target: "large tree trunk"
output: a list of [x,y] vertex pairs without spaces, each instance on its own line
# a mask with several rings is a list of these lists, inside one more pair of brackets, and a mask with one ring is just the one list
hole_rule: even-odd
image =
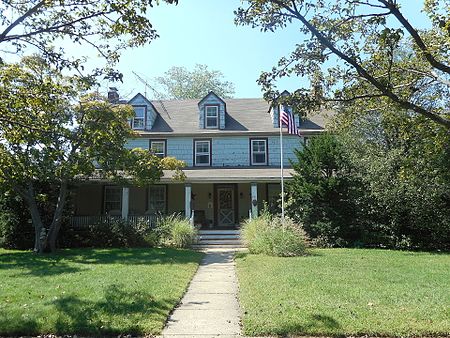
[[25,190],[20,190],[20,193],[24,199],[28,206],[32,220],[33,226],[35,230],[35,237],[34,252],[39,253],[43,253],[44,249],[45,249],[43,232],[45,229],[43,225],[40,213],[36,202],[34,188],[32,183],[28,183],[28,184]]
[[46,242],[52,252],[56,252],[56,243],[61,225],[63,214],[64,209],[66,202],[68,190],[68,185],[67,180],[63,180],[61,183],[58,199],[54,213],[54,216],[49,231],[47,235],[47,240]]

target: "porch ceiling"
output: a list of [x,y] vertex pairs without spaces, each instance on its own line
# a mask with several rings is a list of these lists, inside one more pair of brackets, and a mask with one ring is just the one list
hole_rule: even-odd
[[[280,182],[280,168],[268,167],[263,168],[194,168],[182,169],[186,176],[185,183],[221,183],[225,182],[229,183],[260,182]],[[173,171],[166,170],[163,177],[161,178],[161,182],[166,183],[180,183],[173,180],[172,177],[174,173]],[[294,171],[291,167],[283,170],[285,179],[291,179]]]

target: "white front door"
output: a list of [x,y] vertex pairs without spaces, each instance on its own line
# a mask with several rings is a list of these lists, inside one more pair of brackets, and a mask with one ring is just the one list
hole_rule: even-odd
[[234,187],[221,187],[217,189],[218,199],[218,226],[231,226],[235,225],[235,216],[234,203],[235,205],[234,196]]

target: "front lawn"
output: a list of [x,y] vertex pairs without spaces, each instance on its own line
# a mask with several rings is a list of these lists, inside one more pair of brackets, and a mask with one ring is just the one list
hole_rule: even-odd
[[92,249],[62,250],[56,255],[37,256],[30,252],[8,251],[0,249],[0,335],[34,335],[42,333],[98,335],[115,334],[157,334],[161,332],[168,314],[180,300],[202,257],[201,253],[186,250],[164,249],[145,249]]
[[336,336],[341,335],[374,335],[395,336],[450,335],[450,329],[450,254],[417,253],[381,250],[341,249],[313,250],[312,256],[287,258],[242,254],[237,257],[237,269],[240,286],[240,298],[243,314],[244,334],[249,335],[287,334]]

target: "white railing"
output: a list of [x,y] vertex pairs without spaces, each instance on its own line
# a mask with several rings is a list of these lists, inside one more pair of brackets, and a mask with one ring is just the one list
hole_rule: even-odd
[[[123,220],[122,216],[98,215],[93,216],[72,216],[70,221],[70,225],[75,228],[81,228],[88,227],[93,225],[102,224],[109,224],[113,222]],[[155,226],[157,215],[136,215],[134,216],[128,216],[124,221],[134,225],[140,222],[144,222],[149,224],[151,226]]]

